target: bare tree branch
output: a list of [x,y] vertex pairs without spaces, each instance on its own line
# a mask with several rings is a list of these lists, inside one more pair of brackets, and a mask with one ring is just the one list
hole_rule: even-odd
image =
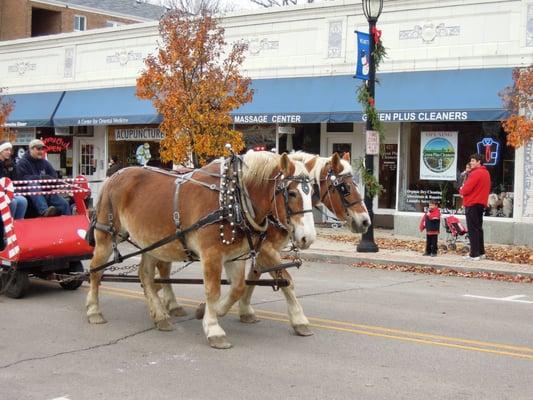
[[218,14],[226,12],[231,11],[231,7],[223,4],[221,0],[161,0],[161,4],[166,7],[172,10],[179,10],[184,12],[189,15],[194,16],[204,14],[202,13],[208,12],[211,14]]

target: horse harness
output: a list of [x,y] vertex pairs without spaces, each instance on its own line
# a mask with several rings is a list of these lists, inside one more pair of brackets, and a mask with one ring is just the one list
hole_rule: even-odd
[[[320,192],[320,184],[315,182],[314,186],[316,195],[315,200],[319,199],[322,203],[326,196],[330,196],[331,192],[335,190],[337,191],[341,199],[341,201],[345,209],[347,209],[355,205],[362,203],[363,199],[358,200],[351,202],[348,201],[347,198],[350,194],[350,189],[347,183],[346,184],[346,179],[349,179],[353,181],[353,175],[350,173],[335,175],[332,169],[330,168],[327,173],[325,178],[320,180],[332,183],[328,185],[325,192],[321,197]],[[353,183],[357,186],[355,182]]]
[[[223,244],[229,245],[234,242],[237,229],[243,232],[247,240],[249,247],[248,258],[252,258],[252,267],[255,267],[255,260],[265,237],[268,223],[276,220],[285,230],[289,230],[276,217],[269,215],[261,226],[254,221],[255,213],[245,186],[241,185],[243,159],[239,156],[233,155],[227,159],[213,161],[221,164],[221,174],[216,174],[200,169],[196,169],[181,175],[152,167],[142,167],[154,172],[176,177],[172,217],[176,227],[176,231],[170,235],[144,248],[140,248],[125,235],[115,229],[113,205],[109,202],[108,224],[103,224],[96,221],[96,214],[91,222],[87,235],[87,239],[94,246],[94,229],[104,231],[112,236],[113,260],[92,269],[87,274],[98,272],[131,257],[153,250],[176,240],[180,241],[189,261],[187,265],[199,259],[197,255],[187,247],[185,237],[187,233],[215,223],[219,222],[221,240]],[[220,208],[203,217],[194,224],[182,229],[179,209],[180,199],[180,192],[183,184],[189,182],[220,192],[219,199]],[[289,206],[288,181],[299,181],[305,194],[309,192],[309,179],[303,176],[282,177],[281,173],[272,179],[278,182],[275,189],[275,195],[283,193],[287,217],[312,211],[313,210],[292,211]],[[118,243],[125,240],[133,244],[139,250],[125,255],[119,254]],[[194,173],[200,173],[214,177],[220,178],[220,185],[210,184],[194,178]],[[224,229],[224,220],[230,224],[232,235],[231,239],[225,238]],[[256,235],[260,236],[254,245],[253,237]],[[242,260],[244,254],[231,261]],[[300,262],[293,265],[289,266],[300,266]],[[125,170],[118,171],[117,175]]]

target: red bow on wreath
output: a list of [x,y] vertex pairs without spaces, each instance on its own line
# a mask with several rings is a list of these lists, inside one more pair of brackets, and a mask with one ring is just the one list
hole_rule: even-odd
[[374,107],[375,106],[375,102],[374,98],[370,97],[369,96],[368,102],[371,107]]
[[375,44],[379,43],[382,32],[383,31],[379,30],[374,26],[371,30],[371,34],[373,35],[374,42]]

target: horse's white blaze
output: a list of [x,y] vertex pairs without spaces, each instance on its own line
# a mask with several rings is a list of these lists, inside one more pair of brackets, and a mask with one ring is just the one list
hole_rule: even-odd
[[355,212],[351,210],[347,210],[348,212],[348,218],[352,226],[352,231],[359,233],[363,233],[371,224],[371,220],[369,215],[367,212],[361,213]]
[[[308,212],[301,214],[302,218],[298,221],[294,223],[294,238],[298,246],[304,249],[309,247],[316,239],[316,232],[312,212]],[[303,206],[303,210],[312,210],[312,197],[310,189],[306,195],[302,188],[302,184],[298,184],[297,188],[299,192],[302,199]]]

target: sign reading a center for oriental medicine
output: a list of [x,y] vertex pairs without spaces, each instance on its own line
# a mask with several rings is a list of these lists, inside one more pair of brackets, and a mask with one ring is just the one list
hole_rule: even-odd
[[436,180],[455,181],[457,178],[457,140],[458,132],[421,132],[420,145],[420,180]]
[[356,72],[355,77],[359,79],[367,80],[369,79],[370,61],[370,39],[369,34],[357,31],[355,31],[356,35]]

